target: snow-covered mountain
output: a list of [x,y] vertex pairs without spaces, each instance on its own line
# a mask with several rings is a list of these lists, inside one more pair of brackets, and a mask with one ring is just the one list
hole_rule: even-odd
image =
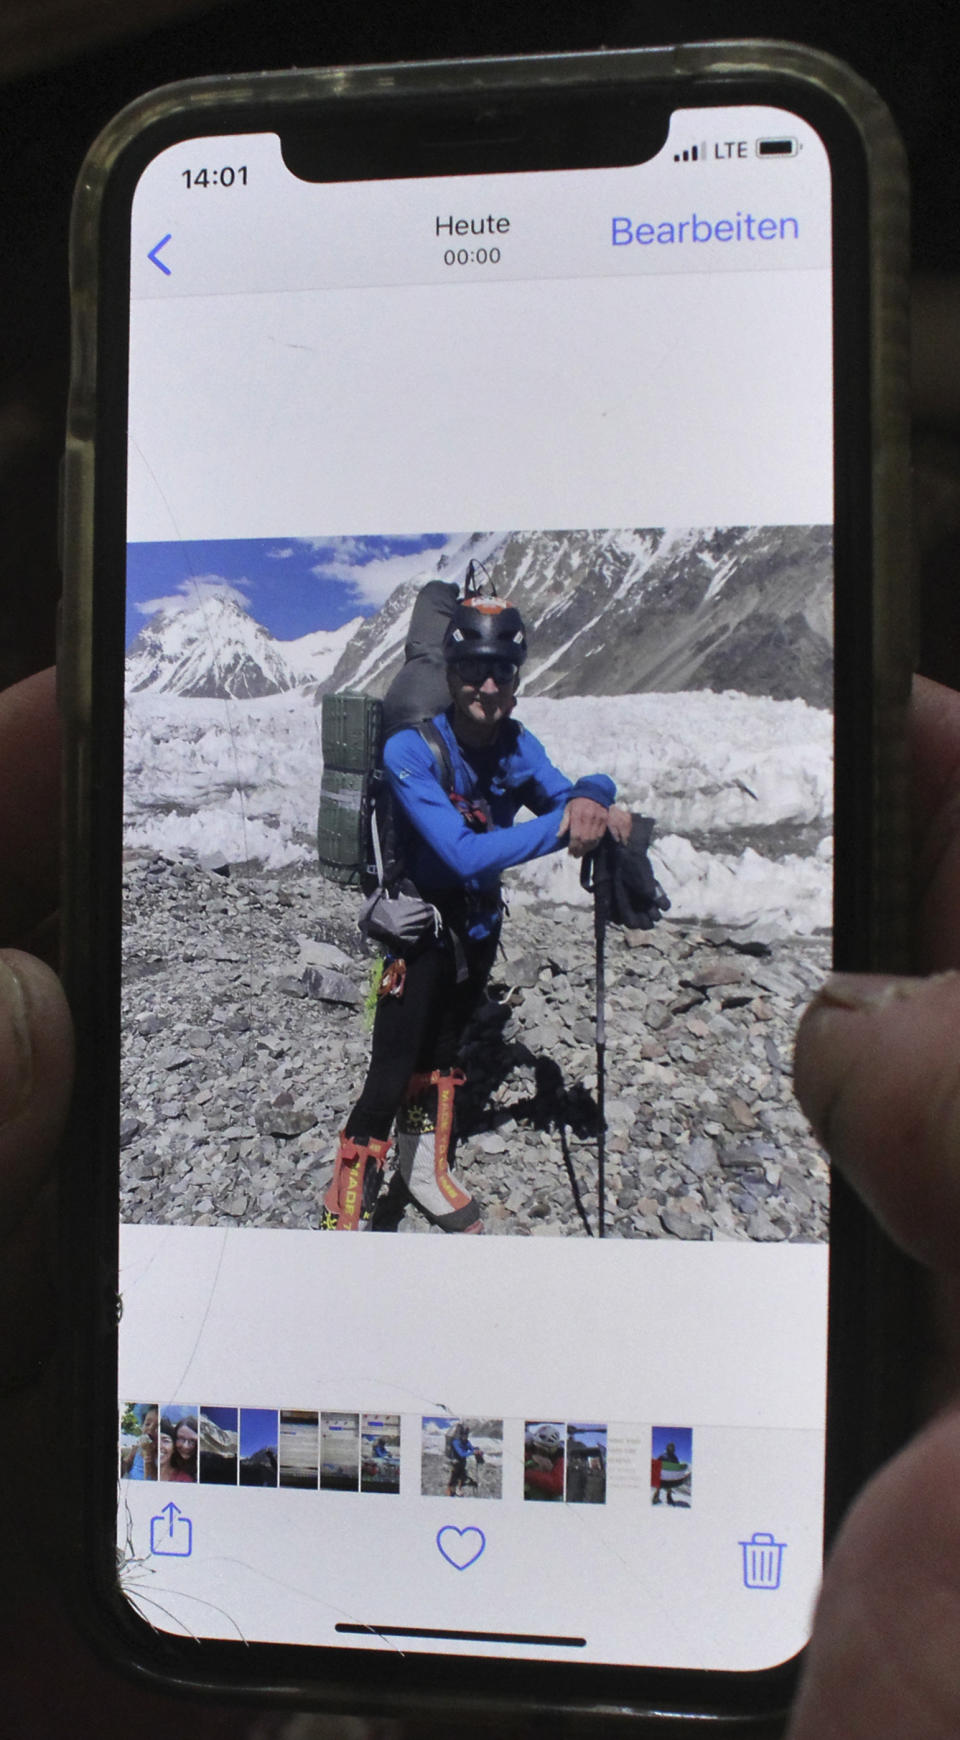
[[822,708],[832,701],[832,544],[830,527],[784,527],[535,532],[477,535],[393,593],[382,610],[358,629],[324,688],[358,688],[381,695],[401,663],[407,627],[417,591],[428,577],[462,578],[469,557],[485,562],[499,594],[517,603],[527,627],[531,654],[524,672],[524,693],[557,697],[707,689],[803,700]]
[[152,616],[128,649],[126,660],[127,693],[167,693],[196,698],[252,699],[283,692],[306,684],[317,685],[329,677],[362,619],[358,617],[334,631],[319,630],[291,642],[278,641],[256,621],[234,593],[208,588],[192,599],[165,605]]
[[299,682],[310,685],[322,685],[335,669],[346,647],[366,619],[359,614],[336,630],[317,630],[295,640],[274,642]]
[[424,582],[439,577],[463,583],[469,560],[482,564],[500,595],[515,601],[527,626],[531,654],[524,672],[524,694],[562,697],[698,690],[733,691],[830,707],[832,697],[832,545],[829,527],[762,527],[756,528],[475,533],[434,559],[425,555],[423,571],[398,585],[375,615],[356,618],[334,631],[318,630],[294,641],[277,641],[252,617],[235,590],[202,589],[194,598],[165,604],[146,624],[127,654],[127,693],[170,693],[188,697],[251,699],[307,686],[313,693],[351,688],[382,695],[401,664],[413,605]]

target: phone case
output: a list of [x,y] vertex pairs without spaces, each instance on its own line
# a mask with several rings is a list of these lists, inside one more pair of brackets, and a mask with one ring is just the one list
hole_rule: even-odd
[[[909,962],[904,724],[914,639],[907,422],[907,181],[902,147],[886,109],[869,87],[843,64],[811,50],[777,43],[740,42],[537,58],[264,73],[193,81],[152,92],[123,111],[93,144],[78,181],[71,232],[73,355],[63,486],[63,609],[59,696],[66,731],[65,790],[64,972],[78,1030],[78,1092],[62,1173],[66,1376],[87,1441],[82,1467],[73,1469],[74,1535],[71,1574],[77,1610],[115,1660],[146,1679],[216,1694],[370,1715],[569,1723],[571,1733],[629,1720],[660,1733],[706,1718],[722,1733],[734,1721],[760,1733],[791,1696],[797,1664],[756,1676],[603,1668],[308,1651],[279,1645],[184,1645],[138,1621],[118,1590],[114,1563],[117,1281],[116,1262],[120,804],[123,648],[104,591],[104,553],[122,546],[123,431],[106,423],[122,394],[126,366],[109,341],[126,303],[125,247],[130,191],[142,166],[165,145],[196,135],[309,126],[318,109],[407,111],[422,103],[523,93],[537,97],[631,86],[640,101],[653,90],[675,106],[750,100],[792,103],[830,139],[847,178],[834,195],[850,277],[838,283],[837,559],[858,576],[855,611],[838,599],[838,668],[868,700],[837,752],[837,860],[844,865],[835,925],[840,968],[900,970]],[[831,1531],[865,1476],[906,1436],[916,1410],[906,1356],[915,1297],[911,1271],[840,1184],[834,1194],[827,1513]],[[866,295],[869,329],[852,332],[850,322]],[[766,1576],[758,1540],[755,1575]]]

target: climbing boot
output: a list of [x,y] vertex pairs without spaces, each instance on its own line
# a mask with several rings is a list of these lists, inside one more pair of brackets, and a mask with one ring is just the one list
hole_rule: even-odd
[[360,1144],[341,1132],[332,1178],[324,1198],[320,1230],[369,1231],[371,1219],[382,1182],[389,1145],[388,1141],[371,1138]]
[[378,1198],[371,1219],[371,1230],[375,1232],[398,1232],[411,1199],[405,1183],[399,1171],[395,1169],[387,1187]]
[[[482,1233],[483,1226],[478,1205],[449,1168],[454,1129],[454,1094],[466,1079],[460,1070],[438,1071],[411,1077],[397,1124],[398,1169],[411,1198],[432,1223],[450,1233]],[[436,1110],[432,1113],[429,1106],[429,1089],[436,1089]]]

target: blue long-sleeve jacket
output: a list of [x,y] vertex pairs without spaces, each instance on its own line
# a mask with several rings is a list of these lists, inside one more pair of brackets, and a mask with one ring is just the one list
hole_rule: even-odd
[[[614,782],[604,774],[592,774],[573,783],[551,764],[541,743],[515,720],[505,720],[492,747],[466,749],[455,736],[448,714],[438,714],[432,722],[444,739],[450,757],[455,792],[467,802],[485,804],[492,824],[487,832],[472,831],[445,789],[433,750],[416,729],[405,729],[388,739],[383,762],[390,787],[398,802],[402,856],[412,881],[424,892],[462,889],[474,898],[470,934],[476,937],[492,933],[499,907],[500,873],[507,868],[561,848],[557,830],[565,806],[572,797],[588,797],[608,808],[616,798]],[[534,812],[531,820],[515,822],[516,813],[524,806]]]

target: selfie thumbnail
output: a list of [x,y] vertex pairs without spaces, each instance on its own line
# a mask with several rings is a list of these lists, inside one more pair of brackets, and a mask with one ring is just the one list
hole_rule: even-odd
[[160,1481],[192,1483],[197,1481],[199,1439],[198,1410],[193,1406],[169,1404],[161,1407],[158,1428],[158,1477]]
[[474,1417],[424,1416],[421,1423],[421,1492],[423,1496],[466,1497],[499,1500],[502,1496],[503,1420]]
[[672,1507],[690,1508],[692,1503],[692,1429],[688,1427],[653,1427],[651,1441],[651,1474],[652,1504],[657,1505],[663,1502]]
[[121,1407],[119,1453],[121,1477],[132,1480],[155,1480],[157,1476],[157,1445],[159,1421],[159,1406],[155,1403],[125,1403]]
[[565,1479],[565,1424],[553,1421],[526,1421],[524,1429],[524,1498],[533,1501],[563,1502]]

